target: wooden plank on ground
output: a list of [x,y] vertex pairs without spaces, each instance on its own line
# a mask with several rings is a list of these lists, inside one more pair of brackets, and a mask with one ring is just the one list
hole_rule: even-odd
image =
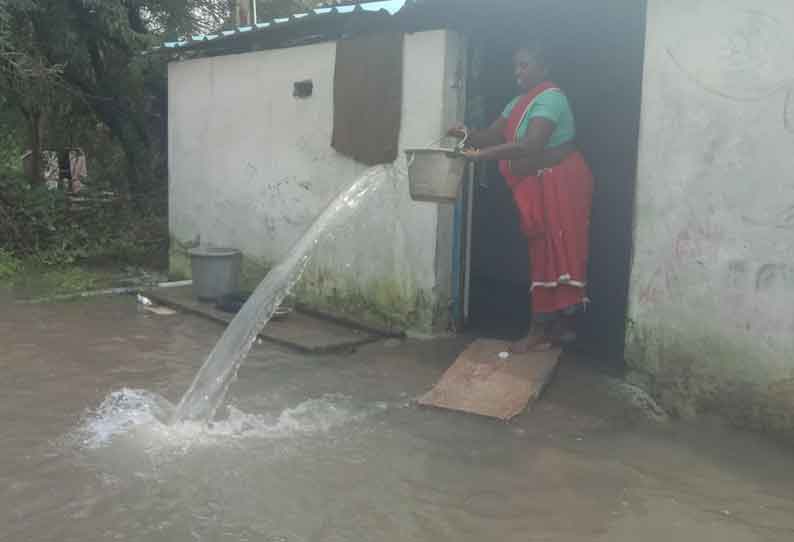
[[558,364],[561,351],[556,349],[545,352],[532,352],[521,355],[511,354],[505,359],[500,359],[500,353],[508,351],[508,343],[492,340],[477,340],[468,347],[444,374],[436,386],[418,401],[423,405],[471,413],[503,420],[509,420],[524,411],[530,403],[536,400],[550,381]]

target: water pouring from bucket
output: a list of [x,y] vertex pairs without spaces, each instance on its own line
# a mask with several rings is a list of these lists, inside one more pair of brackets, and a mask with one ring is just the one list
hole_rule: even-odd
[[[288,253],[281,263],[272,269],[242,306],[200,369],[191,386],[179,402],[172,417],[172,422],[207,422],[212,420],[240,366],[261,330],[275,314],[277,309],[300,278],[308,263],[316,246],[330,231],[353,218],[363,202],[398,175],[394,166],[377,166],[368,170],[354,181],[331,202]],[[415,200],[442,203],[453,203],[457,200],[467,160],[462,150],[467,138],[454,147],[430,147],[406,150],[411,197]]]
[[383,188],[394,175],[394,168],[390,166],[378,166],[369,169],[356,179],[331,202],[312,224],[279,264],[270,271],[239,310],[202,366],[190,387],[178,404],[172,416],[171,422],[196,422],[205,423],[211,421],[223,401],[231,383],[262,328],[269,322],[301,276],[312,256],[316,246],[334,229],[354,218],[364,202]]

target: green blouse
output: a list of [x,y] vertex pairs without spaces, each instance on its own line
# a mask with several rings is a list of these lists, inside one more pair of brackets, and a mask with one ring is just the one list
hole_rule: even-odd
[[[566,95],[558,89],[549,89],[537,96],[530,106],[528,114],[525,115],[517,132],[519,140],[525,137],[532,118],[546,118],[555,124],[555,129],[548,143],[546,148],[554,148],[575,139],[576,131],[573,113]],[[518,96],[508,104],[503,113],[503,118],[509,118],[517,103],[522,98]]]

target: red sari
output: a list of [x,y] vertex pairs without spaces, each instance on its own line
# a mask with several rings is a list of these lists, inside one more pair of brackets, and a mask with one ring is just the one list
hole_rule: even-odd
[[[551,317],[563,311],[574,309],[586,302],[586,286],[590,214],[593,186],[592,174],[581,153],[576,150],[554,167],[539,171],[536,175],[521,177],[513,174],[509,161],[500,161],[500,170],[511,189],[519,213],[522,232],[528,238],[531,275],[531,285],[533,313],[538,317]],[[558,88],[550,82],[545,82],[533,89],[516,103],[508,119],[504,135],[506,143],[516,141],[518,129],[526,112],[538,95],[547,90]]]

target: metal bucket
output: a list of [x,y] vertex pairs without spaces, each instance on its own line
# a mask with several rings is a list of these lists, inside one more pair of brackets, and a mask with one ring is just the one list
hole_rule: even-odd
[[199,301],[215,301],[221,297],[238,291],[241,271],[242,255],[240,251],[228,248],[198,247],[189,250],[191,265],[193,285],[193,294]]
[[467,162],[466,158],[455,149],[441,148],[417,148],[406,150],[411,198],[416,201],[421,201],[441,203],[454,203],[459,196],[461,182]]

